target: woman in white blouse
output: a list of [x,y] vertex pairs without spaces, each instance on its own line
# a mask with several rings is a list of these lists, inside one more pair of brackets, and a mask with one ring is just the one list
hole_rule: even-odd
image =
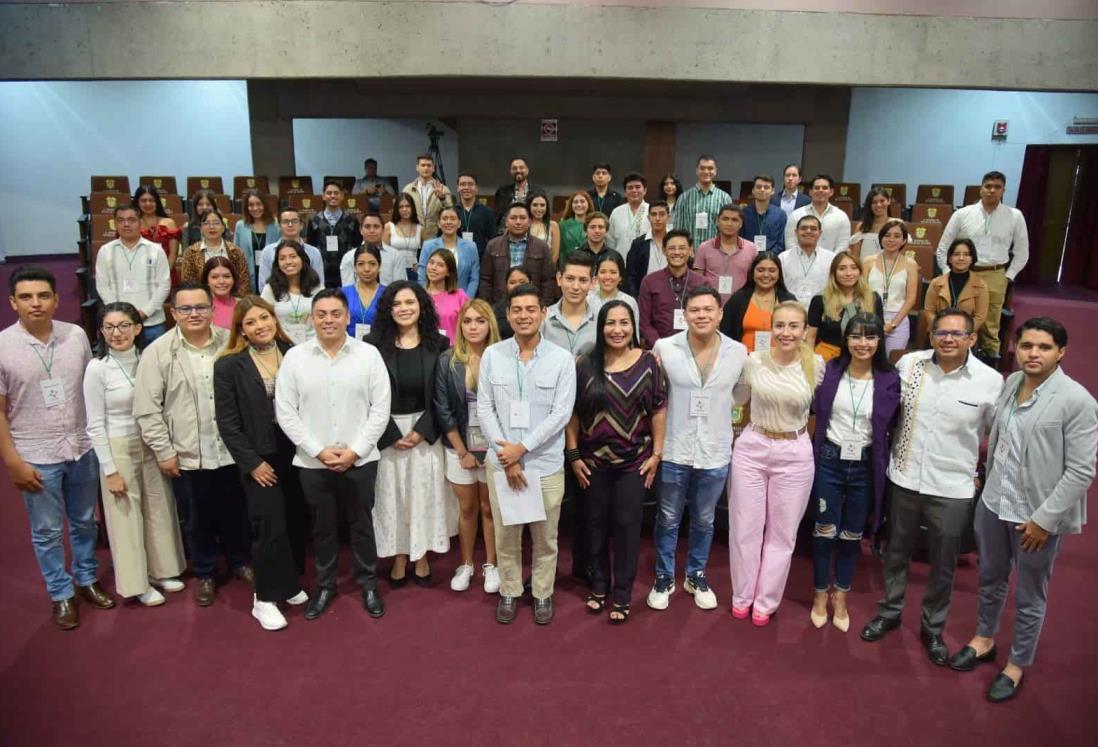
[[731,462],[729,504],[729,544],[733,592],[732,615],[739,620],[750,616],[754,625],[765,626],[780,604],[789,571],[798,526],[807,506],[814,477],[813,447],[807,426],[810,405],[825,369],[823,359],[804,341],[808,314],[798,302],[778,303],[772,315],[772,349],[751,353],[735,391],[735,401],[739,404],[750,401],[750,425],[734,443]]
[[183,590],[184,584],[177,578],[185,568],[183,544],[172,491],[167,478],[160,472],[155,455],[142,440],[132,413],[138,353],[135,343],[141,332],[140,315],[134,306],[124,301],[105,305],[101,321],[101,330],[106,343],[106,354],[89,362],[83,383],[87,418],[87,430],[99,461],[105,521],[113,560],[117,594],[123,597],[137,597],[144,606],[160,606],[166,600],[157,588],[173,592]]
[[395,200],[392,219],[384,228],[382,239],[383,245],[390,246],[404,254],[409,280],[415,281],[422,242],[422,226],[413,197],[403,191]]
[[313,269],[301,243],[290,239],[283,239],[276,249],[276,254],[269,281],[262,290],[261,297],[273,306],[277,317],[283,329],[295,344],[301,344],[316,334],[311,321],[311,309],[312,297],[324,287],[317,272]]
[[621,254],[614,250],[606,250],[598,257],[597,262],[595,283],[588,295],[588,303],[597,308],[612,300],[620,300],[626,303],[634,313],[633,319],[639,319],[639,312],[636,300],[630,295],[621,290],[621,286],[625,273],[625,262]]

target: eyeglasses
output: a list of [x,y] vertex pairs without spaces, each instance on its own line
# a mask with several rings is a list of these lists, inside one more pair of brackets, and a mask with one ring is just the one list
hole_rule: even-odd
[[105,335],[110,335],[116,332],[129,333],[135,325],[130,322],[126,322],[113,325],[105,324],[101,327]]
[[302,222],[298,219],[284,219],[279,222],[283,225],[296,225]]
[[866,335],[852,334],[847,336],[848,341],[854,342],[877,343],[880,339],[878,335]]
[[215,220],[213,221],[203,221],[201,225],[205,227],[219,227],[219,226],[223,227],[224,224],[219,220]]
[[932,333],[934,337],[941,341],[951,338],[955,340],[959,340],[969,336],[971,333],[966,331],[950,330],[939,330]]
[[187,316],[196,315],[201,316],[210,312],[212,307],[210,305],[203,304],[199,305],[193,305],[177,306],[173,310],[182,316]]
[[120,217],[115,219],[116,224],[126,224],[135,223],[139,222],[139,219],[135,217]]

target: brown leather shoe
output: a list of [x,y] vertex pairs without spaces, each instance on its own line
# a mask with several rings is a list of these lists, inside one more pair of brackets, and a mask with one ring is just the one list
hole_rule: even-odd
[[254,569],[249,565],[243,565],[233,569],[233,575],[238,579],[244,582],[254,588],[255,584]]
[[101,588],[98,582],[94,582],[90,585],[86,586],[77,586],[76,590],[81,599],[93,606],[100,609],[109,609],[115,607],[115,600]]
[[78,615],[75,598],[70,598],[52,603],[52,619],[55,625],[62,630],[68,630],[76,628],[79,624]]
[[215,580],[211,578],[203,578],[198,580],[196,587],[195,599],[198,606],[205,607],[212,605],[216,597],[216,587]]

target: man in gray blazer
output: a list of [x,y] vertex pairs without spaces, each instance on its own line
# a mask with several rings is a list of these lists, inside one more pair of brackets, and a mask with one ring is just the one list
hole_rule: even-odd
[[1014,637],[1005,667],[990,684],[986,698],[995,703],[1013,698],[1022,683],[1023,668],[1032,665],[1045,614],[1048,582],[1064,534],[1078,534],[1086,521],[1085,498],[1095,475],[1095,459],[1098,448],[1098,404],[1085,388],[1067,376],[1059,366],[1067,347],[1067,331],[1061,323],[1048,317],[1035,317],[1021,325],[1017,333],[1016,357],[1021,370],[1009,377],[996,404],[988,451],[987,482],[974,520],[979,552],[979,603],[976,635],[949,663],[954,670],[971,671],[978,663],[995,661],[995,638],[1006,599],[1012,565],[1017,567]]

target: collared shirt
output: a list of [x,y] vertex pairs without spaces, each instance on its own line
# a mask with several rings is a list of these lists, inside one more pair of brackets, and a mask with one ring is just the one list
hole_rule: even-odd
[[[720,333],[715,336],[720,347],[711,369],[703,384],[695,356],[689,346],[687,330],[656,342],[653,352],[662,365],[668,381],[668,409],[663,461],[699,469],[714,469],[728,464],[733,438],[732,422],[733,388],[740,377],[748,356],[746,348],[740,343]],[[691,415],[691,400],[697,397],[703,398],[705,415]]]
[[970,238],[977,247],[978,268],[1010,263],[1004,273],[1012,281],[1027,263],[1029,254],[1028,235],[1025,219],[1022,213],[1015,208],[1002,204],[989,214],[985,211],[982,202],[959,208],[950,218],[944,230],[937,249],[937,258],[940,266],[946,267],[946,255],[950,244],[957,238]]
[[279,371],[275,397],[277,421],[285,434],[297,446],[293,464],[310,469],[326,469],[316,457],[325,447],[350,447],[358,456],[355,467],[378,460],[377,440],[383,435],[390,418],[391,390],[387,369],[379,351],[370,344],[348,337],[334,357],[328,355],[315,337],[292,348],[286,353]]
[[796,201],[800,191],[795,191],[792,193],[787,193],[784,189],[780,196],[780,204],[782,211],[786,214],[787,218],[790,217],[796,208]]
[[[721,237],[717,236],[698,247],[695,256],[694,271],[704,276],[712,287],[720,293],[722,306],[726,303],[733,293],[745,285],[751,265],[758,251],[753,243],[738,236],[735,238],[736,248],[731,254],[727,253],[720,247]],[[721,289],[722,278],[729,278],[725,281],[725,288]]]
[[127,248],[119,238],[102,245],[96,256],[95,268],[97,292],[104,304],[120,301],[129,302],[146,315],[145,325],[157,325],[165,322],[163,306],[171,290],[170,270],[164,250],[160,245],[141,237],[133,249]]
[[633,240],[649,232],[651,228],[648,218],[649,204],[643,200],[635,213],[628,203],[616,207],[609,217],[609,223],[605,242],[607,247],[616,250],[623,255],[629,250]]
[[[1017,388],[1003,408],[995,412],[992,428],[998,430],[997,453],[1004,455],[990,460],[991,466],[986,478],[986,486],[981,497],[987,508],[1004,521],[1022,523],[1029,521],[1033,511],[1022,490],[1023,482],[1022,467],[1024,452],[1022,435],[1034,414],[1034,409],[1051,377],[1033,391],[1024,403],[1017,404]],[[1019,389],[1024,383],[1023,377],[1018,383]]]
[[849,217],[840,209],[829,203],[822,212],[817,212],[813,204],[809,203],[793,211],[787,221],[785,229],[785,245],[787,249],[797,246],[796,227],[799,220],[806,215],[815,217],[820,221],[821,229],[818,241],[818,245],[835,253],[845,251],[849,246],[851,234],[851,226]]
[[783,252],[779,258],[786,287],[807,310],[813,296],[820,294],[826,285],[834,253],[819,246],[815,250],[811,255],[806,254],[798,244],[794,243],[790,250]]
[[421,204],[426,208],[430,197],[433,192],[432,181],[430,180],[425,182],[417,179],[415,186],[418,193],[421,199]]
[[343,213],[342,208],[333,212],[326,207],[323,212],[323,216],[330,226],[334,227],[342,217]]
[[[714,185],[705,193],[696,185],[683,193],[676,201],[672,221],[677,230],[685,230],[691,233],[693,246],[695,246],[714,237],[717,233],[716,220],[721,207],[734,202],[730,195]],[[707,224],[703,227],[698,227],[701,221]],[[698,215],[703,213],[708,217],[702,218]]]
[[[26,462],[36,464],[51,464],[78,460],[93,446],[88,435],[82,381],[91,353],[86,333],[75,325],[54,320],[50,339],[44,344],[27,331],[18,320],[0,333],[0,394],[6,398],[6,414],[14,448]],[[48,407],[43,386],[48,381],[58,382],[64,401]]]
[[899,426],[894,438],[888,473],[891,482],[912,491],[935,496],[962,499],[972,498],[975,493],[974,481],[981,438],[990,424],[1003,381],[998,373],[969,354],[965,363],[957,369],[947,374],[937,365],[933,350],[912,352],[901,358],[897,365],[902,387]]
[[204,239],[200,242],[200,249],[203,259],[202,258],[203,265],[210,259],[216,257],[222,257],[229,258],[228,249],[228,244],[227,240],[223,238],[220,245],[216,247],[209,246]]
[[[778,206],[768,203],[766,211],[760,216],[753,200],[742,211],[743,224],[738,234],[743,238],[753,242],[760,251],[770,251],[776,254],[782,253],[785,249],[785,229],[787,222],[787,215]],[[754,239],[760,235],[767,237],[765,247],[760,246]]]
[[649,242],[649,254],[648,265],[646,275],[667,268],[667,260],[661,245],[657,244],[650,231],[646,236]]
[[639,323],[639,308],[635,298],[619,288],[612,296],[603,299],[596,280],[595,285],[589,292],[587,297],[588,303],[593,309],[596,316],[603,305],[611,301],[618,300],[625,302],[631,309],[633,313],[634,323],[635,328]]
[[470,210],[466,210],[458,199],[455,203],[461,225],[461,233],[463,237],[468,233],[472,233],[472,239],[477,246],[479,255],[483,256],[487,243],[495,234],[494,220],[491,210],[484,205],[475,202]]
[[510,263],[511,267],[522,265],[524,261],[527,247],[528,234],[516,240],[509,233],[507,236],[509,249]]
[[637,299],[640,312],[639,325],[642,342],[647,347],[652,347],[658,339],[671,336],[677,332],[674,326],[676,309],[682,309],[686,293],[690,290],[707,284],[703,276],[688,269],[682,278],[675,278],[668,268],[648,275],[642,280]]
[[211,470],[234,464],[234,460],[222,441],[216,422],[213,377],[213,366],[221,347],[216,337],[211,334],[207,343],[202,347],[197,347],[188,342],[178,327],[174,331],[178,336],[186,363],[190,368],[195,386],[196,403],[198,408],[200,469]]
[[[381,263],[378,279],[379,285],[386,286],[400,280],[407,280],[409,267],[408,260],[408,254],[389,245],[382,244],[380,249]],[[354,285],[357,279],[354,267],[354,259],[355,251],[347,251],[341,259],[339,269],[342,286]]]
[[[260,291],[268,283],[275,258],[275,251],[281,240],[266,245],[260,254],[257,272],[258,287]],[[322,255],[317,248],[304,242],[304,238],[299,238],[295,240],[302,244],[306,255],[309,260],[311,268],[317,272],[322,283],[324,278],[324,267]]]
[[587,302],[584,314],[581,318],[577,327],[573,328],[562,311],[563,299],[548,307],[546,316],[541,329],[542,338],[566,350],[574,357],[585,354],[594,348],[597,335],[597,316],[600,304]]
[[[502,468],[498,459],[499,441],[520,442],[528,450],[523,459],[523,469],[542,477],[553,474],[563,469],[564,429],[572,414],[576,389],[575,359],[564,349],[544,339],[540,340],[531,358],[527,362],[520,361],[518,343],[512,338],[490,346],[482,356],[477,393],[477,414],[489,446],[487,458],[495,467]],[[510,427],[511,403],[525,401],[529,411],[529,428]]]

